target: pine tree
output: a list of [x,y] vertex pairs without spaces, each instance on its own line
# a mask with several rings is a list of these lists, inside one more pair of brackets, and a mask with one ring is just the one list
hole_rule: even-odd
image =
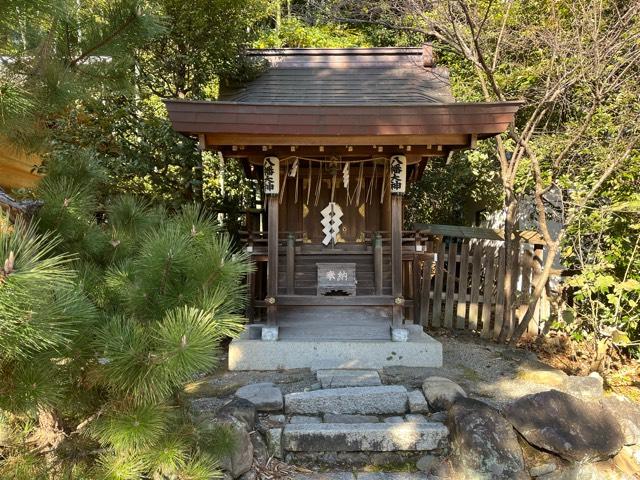
[[208,479],[217,474],[217,458],[233,443],[230,431],[195,423],[181,406],[179,392],[186,382],[216,366],[220,341],[242,330],[241,312],[245,296],[243,280],[250,267],[245,254],[237,252],[230,237],[197,205],[188,205],[172,213],[131,197],[112,198],[100,194],[100,170],[89,153],[52,158],[50,173],[41,184],[37,195],[45,202],[38,215],[38,226],[19,220],[11,226],[5,218],[0,244],[0,257],[4,262],[0,275],[0,400],[0,478],[61,478],[72,473],[78,478],[123,479],[158,478]]

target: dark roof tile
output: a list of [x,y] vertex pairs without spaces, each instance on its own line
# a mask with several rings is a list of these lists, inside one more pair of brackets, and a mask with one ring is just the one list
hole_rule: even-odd
[[255,50],[249,55],[257,60],[267,60],[269,67],[261,76],[239,88],[221,92],[220,100],[244,103],[333,105],[358,104],[408,104],[453,103],[447,70],[424,65],[423,48],[373,48],[369,49],[289,49]]

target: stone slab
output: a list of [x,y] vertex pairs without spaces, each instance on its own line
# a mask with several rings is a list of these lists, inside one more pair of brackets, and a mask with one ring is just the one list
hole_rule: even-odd
[[309,416],[295,415],[290,418],[289,423],[292,424],[307,424],[311,423],[312,424],[322,423],[322,419],[321,417],[313,416]]
[[247,385],[238,389],[235,394],[237,397],[245,399],[253,403],[258,411],[277,411],[282,409],[283,401],[282,391],[272,383],[257,383],[253,384]]
[[370,423],[379,423],[380,421],[377,416],[369,415],[362,415],[340,414],[324,414],[324,423],[342,423],[347,424]]
[[313,338],[302,340],[285,340],[281,334],[278,341],[271,342],[261,341],[257,333],[262,331],[249,325],[240,337],[232,341],[229,347],[229,370],[276,370],[302,368],[321,369],[377,369],[394,366],[421,367],[442,367],[442,344],[418,329],[409,329],[409,337],[407,342],[393,342],[389,340],[317,340]]
[[356,480],[354,474],[349,472],[329,472],[325,473],[315,473],[295,474],[290,478],[293,480]]
[[419,414],[420,413],[429,413],[430,409],[427,401],[423,393],[419,390],[409,391],[408,395],[409,409],[411,413]]
[[427,476],[423,473],[399,472],[367,472],[357,474],[357,480],[427,480],[435,477]]
[[364,386],[378,386],[382,384],[377,370],[357,370],[335,369],[318,370],[316,374],[318,380],[323,388],[361,387]]
[[269,454],[279,459],[283,458],[282,442],[282,438],[283,428],[270,428],[267,433],[267,443]]
[[424,451],[437,449],[448,435],[448,428],[440,423],[417,424],[413,423],[392,424],[377,423],[373,424],[345,424],[289,425],[285,427],[283,434],[283,447],[286,451],[301,452],[317,452],[336,451],[340,452],[369,451],[381,452],[386,451]]
[[404,423],[405,421],[403,417],[399,416],[390,416],[392,417],[387,417],[383,419],[384,424],[385,423],[392,424],[397,424]]
[[402,386],[377,386],[373,387],[356,387],[318,390],[316,391],[291,393],[285,396],[285,411],[289,414],[303,414],[310,415],[326,413],[345,414],[368,414],[389,415],[406,413],[408,401],[406,388]]
[[405,416],[405,421],[409,422],[418,423],[429,423],[429,421],[424,415],[418,414],[408,414],[406,415]]

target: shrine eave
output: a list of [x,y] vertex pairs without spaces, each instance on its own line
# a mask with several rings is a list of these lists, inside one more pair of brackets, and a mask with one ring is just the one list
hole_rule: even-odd
[[193,101],[169,99],[165,103],[174,129],[182,134],[199,136],[204,148],[222,148],[238,145],[309,145],[434,145],[452,148],[460,148],[481,139],[493,136],[505,131],[522,103],[518,101],[487,103],[454,103],[347,105],[275,104],[204,101]]

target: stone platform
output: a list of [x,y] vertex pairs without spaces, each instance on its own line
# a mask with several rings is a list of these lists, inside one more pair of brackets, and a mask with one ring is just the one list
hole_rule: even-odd
[[358,339],[346,334],[344,339],[327,339],[315,334],[305,335],[301,333],[292,339],[282,334],[277,341],[261,341],[261,330],[263,325],[248,325],[241,337],[232,341],[229,347],[229,370],[273,370],[307,368],[314,370],[327,369],[379,369],[392,366],[425,367],[442,367],[442,344],[423,332],[422,327],[418,325],[408,325],[404,326],[408,331],[408,339],[404,342],[392,342],[389,334],[386,339],[375,338],[371,339]]

